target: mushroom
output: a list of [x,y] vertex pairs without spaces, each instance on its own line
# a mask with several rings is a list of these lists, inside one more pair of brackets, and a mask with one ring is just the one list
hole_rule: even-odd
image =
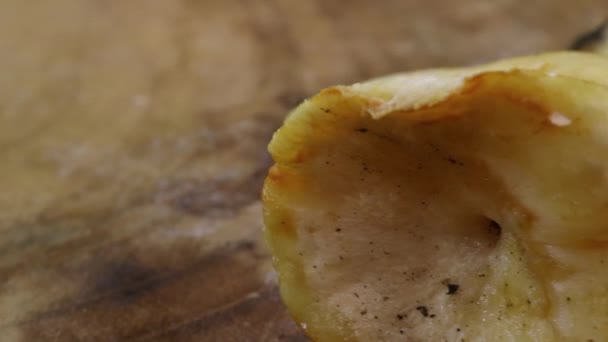
[[279,274],[281,294],[292,315],[314,341],[603,341],[608,335],[608,233],[608,59],[587,52],[559,52],[505,60],[486,65],[456,69],[440,69],[393,75],[362,83],[328,88],[294,108],[268,146],[275,163],[270,170],[263,190],[265,234]]

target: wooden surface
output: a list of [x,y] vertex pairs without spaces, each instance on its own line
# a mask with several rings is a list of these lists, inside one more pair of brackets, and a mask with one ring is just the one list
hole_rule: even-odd
[[119,340],[176,341],[306,341],[281,305],[269,259],[261,238],[260,186],[270,162],[264,148],[289,107],[323,87],[416,68],[477,63],[514,55],[557,49],[568,45],[574,36],[600,22],[608,9],[606,0],[483,1],[403,0],[380,1],[190,0],[0,0],[0,283],[0,336],[2,341],[115,341]]

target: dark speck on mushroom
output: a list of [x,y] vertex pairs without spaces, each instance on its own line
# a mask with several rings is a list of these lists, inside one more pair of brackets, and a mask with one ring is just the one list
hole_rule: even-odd
[[425,306],[419,306],[415,308],[417,309],[416,310],[420,312],[424,317],[428,317],[429,315],[428,308]]
[[452,157],[448,157],[447,159],[449,163],[460,166],[463,166],[464,164],[464,163]]
[[456,284],[447,284],[448,291],[447,294],[450,295],[456,294],[458,291],[460,286]]

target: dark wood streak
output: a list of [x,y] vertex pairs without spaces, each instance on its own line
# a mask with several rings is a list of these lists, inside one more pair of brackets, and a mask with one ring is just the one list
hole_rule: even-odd
[[581,35],[575,38],[575,39],[568,49],[575,50],[585,50],[592,49],[594,45],[601,43],[606,40],[606,31],[608,27],[608,21],[604,21],[604,22],[592,30]]
[[[161,253],[172,253],[158,258],[172,258],[174,262],[158,267],[158,261],[149,264],[145,261],[131,260],[129,255],[99,260],[88,266],[88,276],[81,294],[84,301],[65,304],[63,308],[39,314],[28,321],[19,323],[28,333],[28,340],[43,340],[60,341],[74,339],[132,339],[141,336],[153,335],[202,315],[203,322],[210,312],[222,313],[226,303],[245,301],[264,289],[264,281],[254,272],[256,261],[262,256],[254,243],[246,241],[219,249],[208,255],[199,255],[194,245],[187,248],[183,247]],[[271,309],[275,311],[281,306],[276,299]],[[215,289],[218,285],[224,287],[220,297]],[[171,254],[180,252],[184,255],[176,259]],[[238,273],[239,282],[230,281]],[[103,328],[110,325],[114,327],[110,332]]]
[[120,303],[122,298],[126,301],[146,292],[185,275],[190,270],[212,263],[226,253],[238,251],[242,249],[251,250],[256,246],[252,243],[247,241],[239,245],[228,245],[207,255],[203,254],[195,244],[181,245],[178,249],[151,251],[157,253],[152,260],[136,260],[141,258],[134,255],[128,255],[130,248],[126,246],[115,246],[109,249],[96,251],[95,255],[84,264],[79,266],[78,273],[84,280],[76,294],[54,308],[34,314],[31,319],[13,322],[11,324],[27,325],[44,320],[73,313],[105,300]]

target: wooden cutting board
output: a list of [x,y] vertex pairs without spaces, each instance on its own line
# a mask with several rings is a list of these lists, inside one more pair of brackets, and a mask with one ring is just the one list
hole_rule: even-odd
[[478,1],[410,0],[393,1],[183,0],[65,0],[43,1],[2,0],[0,8],[0,340],[4,341],[116,341],[120,340],[185,341],[306,341],[280,302],[275,277],[262,238],[260,190],[270,160],[264,148],[290,107],[323,87],[411,69],[479,63],[503,57],[563,48],[580,32],[588,30],[601,21],[608,8],[606,0]]

